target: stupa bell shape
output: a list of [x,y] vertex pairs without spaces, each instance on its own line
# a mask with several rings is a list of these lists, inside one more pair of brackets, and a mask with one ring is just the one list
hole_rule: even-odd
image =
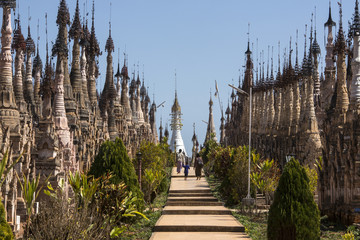
[[172,132],[172,135],[170,143],[170,149],[173,151],[179,152],[180,149],[184,152],[187,157],[187,154],[183,140],[181,134],[181,130],[183,125],[181,122],[181,108],[178,101],[177,97],[177,93],[175,93],[175,98],[171,113],[171,124],[170,124]]

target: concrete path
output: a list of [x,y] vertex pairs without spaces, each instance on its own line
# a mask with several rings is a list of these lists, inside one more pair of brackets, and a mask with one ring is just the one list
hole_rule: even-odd
[[196,180],[194,169],[190,169],[189,177],[185,181],[183,173],[177,174],[175,167],[172,172],[172,176],[168,200],[161,216],[157,222],[150,240],[178,240],[183,239],[192,240],[213,239],[217,240],[230,239],[235,239],[239,240],[244,239],[250,239],[245,233],[244,228],[232,215],[230,210],[224,207],[223,204],[213,197],[209,186],[204,177],[200,180]]

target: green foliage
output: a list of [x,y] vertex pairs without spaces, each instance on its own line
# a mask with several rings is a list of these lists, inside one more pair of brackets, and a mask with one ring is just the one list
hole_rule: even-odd
[[90,203],[98,189],[99,181],[94,179],[91,175],[91,178],[84,174],[79,174],[81,173],[77,172],[74,174],[71,172],[69,172],[69,178],[68,176],[69,183],[74,193],[76,200],[74,200],[78,203],[79,207],[80,205],[85,207]]
[[[10,240],[14,239],[13,234],[11,228],[7,222],[6,217],[6,213],[3,205],[1,199],[1,195],[0,198],[0,239],[9,240]],[[7,148],[0,162],[0,190],[5,180],[7,175],[9,172],[21,158],[23,154],[22,152],[19,157],[10,165],[8,163],[10,147],[8,148]]]
[[259,156],[253,155],[252,161],[254,167],[251,173],[251,180],[255,185],[259,191],[265,195],[265,199],[267,204],[270,204],[270,196],[275,190],[278,183],[280,172],[280,170],[274,160],[265,159],[265,160],[259,158]]
[[[65,199],[63,180],[55,190],[49,183],[45,192],[50,198],[50,206],[51,211],[44,210],[34,217],[34,223],[31,229],[33,239],[101,239],[116,238],[120,236],[130,223],[134,222],[140,218],[147,220],[146,216],[138,210],[137,205],[138,199],[129,191],[124,183],[116,183],[111,179],[115,176],[109,174],[96,178],[75,172],[77,173],[69,173],[69,183],[74,194],[72,198]],[[53,226],[56,226],[54,231]]]
[[213,161],[213,170],[214,174],[217,178],[222,179],[226,178],[227,174],[228,174],[228,170],[231,166],[232,162],[232,157],[234,153],[234,149],[232,147],[228,147],[224,148],[219,146],[217,146],[212,150],[209,155],[210,161],[208,161],[208,165],[210,165]]
[[279,184],[275,192],[274,201],[269,211],[267,235],[269,240],[277,239],[278,240],[309,239],[320,239],[320,216],[318,208],[314,200],[313,195],[310,190],[309,179],[304,168],[300,165],[298,161],[292,158],[286,165],[279,181]]
[[209,155],[218,145],[215,140],[211,138],[205,144],[203,148],[200,152],[200,154],[204,162],[204,164],[207,164],[210,159],[209,160]]
[[126,149],[121,139],[117,138],[115,142],[109,141],[104,142],[101,146],[99,152],[94,161],[90,169],[89,174],[94,176],[96,178],[100,177],[106,174],[113,174],[111,180],[114,184],[118,184],[122,182],[127,186],[128,190],[132,192],[134,196],[138,200],[136,204],[138,209],[141,210],[144,208],[143,198],[143,194],[140,189],[137,176],[132,162],[131,162]]
[[342,236],[342,240],[355,240],[355,236],[354,236],[353,232],[349,231],[343,235]]
[[15,165],[21,158],[23,154],[22,152],[19,157],[9,166],[6,165],[8,165],[8,161],[10,148],[11,147],[7,148],[5,152],[1,161],[0,162],[0,187],[1,189],[2,185],[4,182],[8,173]]
[[[142,178],[142,188],[144,195],[145,200],[151,207],[151,203],[160,192],[168,190],[168,185],[167,180],[170,176],[170,173],[166,171],[167,167],[173,167],[174,163],[169,146],[165,140],[157,145],[151,142],[142,142],[140,149],[141,154]],[[138,160],[133,160],[135,167],[138,168]]]
[[[15,172],[22,190],[23,196],[23,198],[25,202],[27,217],[26,224],[26,229],[24,234],[26,238],[27,235],[28,237],[29,232],[29,228],[31,221],[31,217],[33,213],[34,204],[37,198],[43,187],[42,185],[39,189],[40,175],[40,174],[35,178],[31,180],[24,173],[23,175],[23,179],[21,180],[18,175],[17,172]],[[51,176],[50,174],[44,182],[48,182],[48,180]]]
[[[153,202],[153,206],[156,207],[152,210],[146,211],[143,213],[147,216],[148,220],[144,219],[141,219],[128,226],[127,225],[127,230],[121,235],[121,239],[124,240],[128,240],[149,239],[151,236],[154,227],[156,223],[160,217],[161,216],[162,208],[165,204],[167,200],[168,192],[164,191],[164,192],[159,193]],[[172,168],[168,168],[167,171],[168,169],[171,173]]]
[[[161,210],[157,210],[159,211],[146,211],[145,213],[149,220],[142,219],[129,226],[128,227],[126,231],[122,233],[121,238],[121,240],[133,240],[146,239],[150,239],[154,227],[156,223],[161,216]],[[165,203],[164,201],[163,206]]]
[[[247,195],[248,179],[249,148],[245,146],[240,146],[236,148],[228,146],[229,147],[223,147],[218,145],[210,140],[202,150],[201,153],[203,157],[207,159],[204,170],[207,175],[215,174],[214,175],[217,179],[221,180],[221,184],[219,188],[220,192],[226,200],[226,205],[234,205],[240,203],[242,199]],[[274,174],[276,167],[274,163],[268,162],[268,165],[264,164],[264,179],[268,181],[262,183],[266,189],[269,193],[274,190],[277,180]],[[254,172],[257,163],[259,163],[260,155],[256,153],[254,149],[252,149],[251,156],[252,156],[251,167],[251,172]],[[255,195],[255,185],[251,184],[251,191],[252,195]]]
[[250,216],[244,215],[239,212],[232,212],[233,215],[245,228],[246,233],[249,235],[252,240],[262,240],[266,239],[266,218],[265,214],[254,215]]
[[347,232],[351,232],[354,236],[355,239],[360,239],[360,230],[358,226],[352,225],[350,226],[348,226],[347,231]]
[[0,239],[6,240],[10,240],[14,239],[13,234],[11,228],[7,222],[5,214],[6,215],[4,207],[1,201],[0,202]]
[[323,169],[323,159],[321,155],[318,159],[316,159],[314,164],[315,168],[316,168],[320,171],[324,170]]
[[249,148],[247,147],[240,146],[233,149],[232,153],[230,157],[230,165],[228,169],[227,168],[227,173],[220,187],[220,191],[223,195],[227,196],[227,204],[234,205],[240,203],[243,198],[247,195],[248,183],[248,154]]
[[159,169],[148,168],[146,169],[145,170],[144,179],[144,184],[143,190],[145,197],[146,202],[151,203],[151,196],[154,191],[156,193],[158,188],[165,177],[164,171],[159,170]]
[[306,166],[304,168],[309,179],[310,192],[311,191],[314,195],[317,189],[318,181],[318,174],[316,170],[317,169],[311,169],[310,167]]

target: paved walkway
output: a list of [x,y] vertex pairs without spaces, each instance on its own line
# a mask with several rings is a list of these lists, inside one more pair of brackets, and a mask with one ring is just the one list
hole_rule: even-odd
[[161,216],[157,222],[150,240],[176,240],[185,239],[190,240],[194,239],[198,240],[207,239],[217,240],[230,239],[235,239],[239,240],[244,239],[250,239],[244,232],[244,227],[232,216],[231,211],[223,206],[223,204],[213,197],[209,186],[204,177],[200,180],[196,180],[195,174],[193,168],[190,169],[188,180],[184,179],[183,173],[178,175],[175,167],[172,172],[172,176],[168,200]]

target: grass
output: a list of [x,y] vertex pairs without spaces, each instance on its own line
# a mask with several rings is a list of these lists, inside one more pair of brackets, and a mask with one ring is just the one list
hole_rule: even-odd
[[261,240],[266,239],[267,223],[267,219],[265,214],[264,213],[254,214],[251,216],[246,215],[237,211],[233,211],[233,215],[245,228],[245,232],[250,236],[252,240]]
[[130,225],[126,231],[126,232],[122,234],[120,239],[125,240],[149,239],[151,236],[153,228],[161,215],[161,210],[156,210],[158,211],[147,211],[143,213],[148,217],[149,220],[143,219],[142,219],[134,224]]
[[[233,215],[240,223],[244,225],[246,233],[250,236],[252,240],[266,240],[267,230],[267,213],[251,213],[244,211],[241,205],[236,205],[234,206],[226,206],[229,208],[234,210]],[[327,216],[321,218],[321,240],[341,240],[343,235],[347,232],[347,227],[341,224],[328,221]],[[226,198],[225,198],[220,194],[219,189],[221,182],[212,175],[206,177],[206,178],[210,186],[213,195],[223,202],[226,202]],[[359,230],[355,230],[355,239],[360,239],[360,235]]]
[[[141,219],[132,224],[128,226],[127,230],[122,234],[120,239],[125,240],[145,240],[150,238],[152,234],[153,229],[158,219],[160,218],[163,206],[164,206],[167,200],[168,195],[168,191],[164,191],[158,194],[151,205],[147,207],[147,209],[144,213],[149,220]],[[170,178],[167,178],[166,180],[167,190],[170,185]],[[167,169],[168,174],[170,174],[171,170]]]
[[326,216],[321,218],[321,239],[327,240],[331,240],[342,239],[341,236],[341,235],[345,234],[347,229],[346,226],[345,226],[341,224],[328,221],[327,217]]

